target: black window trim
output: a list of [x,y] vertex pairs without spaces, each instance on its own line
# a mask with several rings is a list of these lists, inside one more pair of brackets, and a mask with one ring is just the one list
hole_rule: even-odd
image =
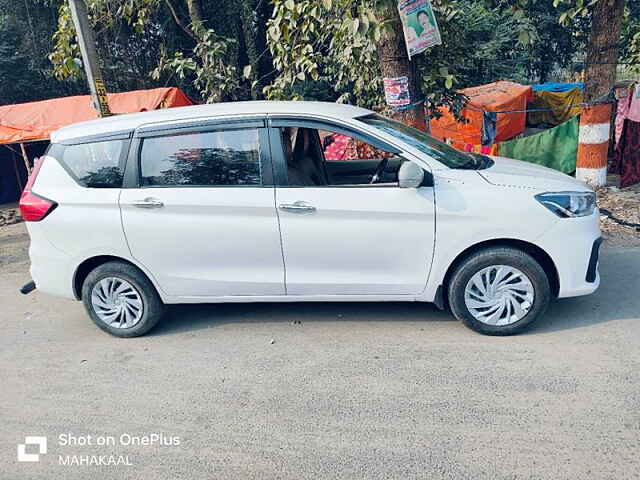
[[[175,135],[180,134],[207,132],[217,130],[241,129],[243,128],[248,129],[252,128],[257,129],[266,127],[266,117],[263,115],[258,117],[236,118],[213,118],[209,117],[202,119],[195,119],[181,123],[173,124],[152,124],[140,127],[135,131],[134,138],[144,138]],[[236,126],[238,128],[228,128]]]
[[[273,188],[273,168],[271,158],[271,149],[265,119],[256,120],[256,118],[248,119],[219,120],[203,122],[189,122],[189,126],[183,126],[167,125],[142,132],[136,131],[129,152],[123,185],[123,188],[149,189],[166,188],[255,188]],[[257,185],[143,185],[141,175],[142,147],[145,139],[199,133],[210,133],[220,131],[235,131],[238,130],[257,130],[258,134],[260,171],[261,175],[261,184]]]
[[132,130],[125,130],[121,131],[118,131],[106,133],[90,135],[81,137],[76,137],[63,140],[55,143],[55,145],[73,146],[90,143],[98,143],[107,141],[122,140],[126,140],[131,139],[133,132]]

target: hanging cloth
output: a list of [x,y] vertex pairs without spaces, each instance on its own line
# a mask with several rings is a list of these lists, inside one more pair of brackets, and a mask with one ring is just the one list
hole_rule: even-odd
[[546,124],[556,126],[568,120],[582,111],[580,106],[583,101],[583,91],[580,87],[562,91],[534,91],[534,97],[527,107],[530,111],[527,115],[527,122],[531,125],[535,125]]
[[481,144],[484,146],[489,146],[494,144],[497,133],[497,112],[483,111],[483,120],[482,135]]
[[538,134],[523,138],[498,143],[498,152],[500,156],[526,161],[555,169],[565,173],[575,172],[578,143],[579,122],[577,116],[558,126]]
[[630,102],[629,109],[626,118],[635,122],[640,122],[640,83],[637,83],[631,91],[632,92]]
[[634,90],[633,86],[620,89],[616,92],[618,98],[616,115],[615,120],[615,145],[618,145],[622,132],[625,120],[628,114],[630,105]]
[[611,168],[612,172],[620,174],[621,176],[620,186],[624,188],[635,184],[640,183],[640,122],[636,122],[629,119],[625,119],[621,137],[616,147],[614,158]]

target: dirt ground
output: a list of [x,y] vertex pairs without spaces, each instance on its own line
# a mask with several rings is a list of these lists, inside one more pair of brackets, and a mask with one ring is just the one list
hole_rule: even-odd
[[28,257],[29,237],[24,223],[17,223],[9,225],[0,226],[0,272],[12,273],[18,271],[22,271],[28,267]]
[[[621,246],[640,246],[640,227],[621,224],[620,222],[632,224],[640,225],[640,185],[637,185],[623,189],[613,186],[602,188],[598,190],[598,205],[601,210],[601,227],[603,235],[609,244]],[[606,215],[605,210],[611,213]]]

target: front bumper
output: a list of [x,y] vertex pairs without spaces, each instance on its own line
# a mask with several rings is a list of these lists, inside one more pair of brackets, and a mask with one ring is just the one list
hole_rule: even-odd
[[593,215],[585,217],[562,219],[539,239],[536,243],[551,256],[557,270],[559,282],[558,298],[586,295],[592,293],[599,287],[600,279],[598,270],[599,254],[599,247],[602,242],[599,224],[599,212],[597,208]]
[[588,283],[594,283],[598,275],[599,251],[601,245],[603,241],[602,237],[600,237],[594,241],[591,252],[587,271],[585,279]]

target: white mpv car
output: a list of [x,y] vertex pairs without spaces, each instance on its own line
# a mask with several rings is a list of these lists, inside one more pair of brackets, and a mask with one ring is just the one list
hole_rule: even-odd
[[192,303],[333,301],[408,301],[431,302],[448,309],[473,330],[492,335],[516,334],[542,315],[552,298],[586,295],[598,288],[599,217],[594,194],[588,187],[563,173],[519,161],[462,153],[418,130],[358,107],[314,102],[242,102],[189,107],[118,116],[64,127],[52,136],[50,149],[38,164],[21,199],[21,210],[30,234],[31,283],[23,287],[23,294],[36,287],[44,293],[82,300],[91,318],[101,329],[119,337],[144,335],[160,320],[167,304]]

